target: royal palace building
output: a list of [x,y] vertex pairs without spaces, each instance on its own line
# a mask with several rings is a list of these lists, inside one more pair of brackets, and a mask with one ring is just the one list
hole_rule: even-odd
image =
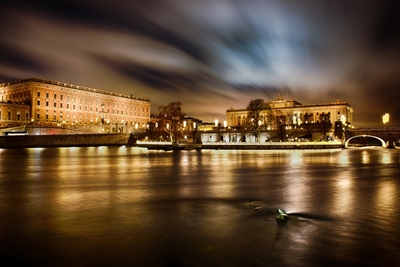
[[[278,120],[284,120],[279,122],[284,124],[288,128],[295,128],[305,124],[313,124],[322,122],[324,120],[334,125],[336,121],[344,123],[342,124],[348,126],[353,125],[353,109],[347,102],[343,102],[339,100],[335,102],[322,104],[309,104],[305,105],[290,99],[283,99],[280,94],[276,100],[267,101],[266,109],[261,111],[260,115],[262,119],[261,123],[265,123],[269,126],[273,127],[278,124]],[[229,127],[233,127],[245,125],[249,121],[250,109],[237,109],[231,108],[226,111],[227,125]]]
[[150,101],[146,99],[93,88],[54,81],[34,78],[27,79],[4,83],[0,84],[0,127],[6,127],[33,124],[61,126],[97,125],[111,124],[139,127],[144,127],[150,121]]

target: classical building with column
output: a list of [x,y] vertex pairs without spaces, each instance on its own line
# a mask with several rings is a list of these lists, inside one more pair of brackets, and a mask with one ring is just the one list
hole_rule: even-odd
[[[288,99],[283,99],[280,94],[276,100],[266,101],[268,107],[260,113],[262,120],[260,123],[266,123],[271,129],[278,124],[278,119],[285,120],[280,122],[284,124],[289,129],[300,127],[305,124],[316,124],[320,123],[327,118],[329,123],[334,124],[336,122],[340,122],[347,126],[353,125],[353,109],[348,103],[339,100],[330,103],[312,104],[302,104],[294,100]],[[250,113],[249,109],[237,109],[231,108],[226,111],[227,126],[229,127],[244,126],[249,119]]]
[[[146,99],[98,89],[61,82],[34,78],[27,79],[4,83],[0,84],[0,127],[7,127],[28,124],[36,124],[54,126],[62,126],[109,125],[132,126],[137,128],[146,126],[150,119],[150,101]],[[109,132],[118,132],[119,126],[107,128]]]

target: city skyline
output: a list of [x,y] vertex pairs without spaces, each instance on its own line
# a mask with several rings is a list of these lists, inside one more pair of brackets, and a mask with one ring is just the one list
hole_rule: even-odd
[[2,32],[0,56],[0,83],[34,77],[81,85],[150,99],[152,113],[156,113],[158,106],[174,101],[181,101],[185,112],[204,121],[225,120],[225,110],[231,108],[245,108],[251,99],[275,100],[278,94],[305,104],[326,103],[334,102],[338,99],[348,102],[354,109],[354,121],[356,126],[366,127],[383,126],[382,115],[389,113],[391,118],[385,127],[400,126],[400,108],[396,103],[400,97],[399,86],[400,35],[396,26],[399,19],[397,3],[388,1],[377,3],[366,3],[362,1],[351,1],[344,3],[321,3],[317,1],[239,1],[216,0],[212,1],[158,1],[134,2],[114,1],[111,7],[108,2],[90,1],[38,1],[34,4],[19,0],[0,4],[3,11],[0,26]]

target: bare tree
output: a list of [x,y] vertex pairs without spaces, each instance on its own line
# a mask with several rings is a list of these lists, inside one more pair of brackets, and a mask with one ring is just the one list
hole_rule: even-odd
[[146,128],[142,134],[140,135],[140,139],[146,139],[155,140],[157,135],[155,130],[155,123],[149,121],[146,126]]
[[308,113],[305,113],[304,116],[304,120],[301,126],[307,131],[307,134],[310,134],[312,130],[312,124],[311,122],[313,118],[313,115]]
[[182,110],[182,103],[178,101],[176,102],[171,102],[167,105],[158,107],[159,114],[158,117],[158,127],[161,127],[162,131],[168,133],[172,142],[176,143],[178,139],[180,131],[180,124],[182,119],[184,118],[185,114]]
[[322,129],[324,141],[326,138],[326,134],[328,130],[332,127],[332,124],[330,120],[330,114],[329,114],[322,112],[319,117],[320,119],[320,124]]
[[159,118],[152,115],[152,120],[148,122],[147,121],[146,127],[143,131],[139,138],[142,140],[162,141],[165,140],[166,136],[169,136],[169,132],[167,132],[162,128],[164,127],[159,127],[160,123],[157,119]]
[[285,137],[286,129],[286,116],[279,114],[277,116],[277,131],[280,141],[284,141]]
[[261,114],[264,111],[268,110],[268,104],[262,99],[255,99],[250,101],[248,107],[247,106],[248,112],[249,112],[245,129],[247,130],[245,131],[251,133],[255,136],[256,142],[258,142],[260,133],[263,130],[265,130],[266,124],[266,117]]

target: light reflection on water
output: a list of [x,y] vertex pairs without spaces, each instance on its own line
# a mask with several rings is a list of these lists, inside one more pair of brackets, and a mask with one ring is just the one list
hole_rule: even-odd
[[334,188],[335,191],[333,199],[333,210],[341,211],[343,213],[348,214],[352,214],[352,205],[354,196],[352,192],[354,191],[354,184],[353,178],[350,170],[346,170],[339,172],[335,178],[335,184],[336,188]]
[[[91,266],[96,265],[133,266],[265,266],[271,264],[279,266],[364,266],[399,265],[400,208],[399,150],[377,149],[250,151],[182,151],[168,152],[125,147],[0,149],[0,259],[10,259],[23,265],[57,266]],[[281,223],[275,220],[277,207],[293,215],[289,221]]]

